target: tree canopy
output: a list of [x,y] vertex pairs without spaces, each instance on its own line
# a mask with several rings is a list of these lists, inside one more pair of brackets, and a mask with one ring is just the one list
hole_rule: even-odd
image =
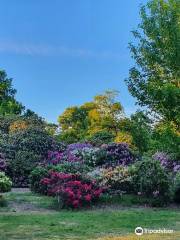
[[142,106],[147,106],[152,111],[156,113],[166,120],[175,122],[176,124],[180,122],[180,40],[180,0],[153,0],[148,2],[146,6],[142,6],[140,12],[141,18],[141,22],[138,27],[138,30],[132,32],[135,38],[135,43],[130,43],[130,49],[132,56],[135,61],[135,66],[129,70],[129,77],[126,81],[130,92],[137,99],[137,103]]
[[[58,121],[61,127],[63,135],[64,133],[66,137],[66,139],[68,135],[76,136],[76,140],[84,139],[84,138],[89,137],[99,132],[107,131],[113,134],[116,134],[118,130],[118,124],[119,120],[123,115],[123,108],[119,102],[115,100],[117,95],[117,91],[107,91],[103,94],[95,96],[93,101],[85,103],[78,107],[76,106],[67,108],[64,113],[59,116]],[[75,140],[73,137],[72,140]]]
[[18,102],[15,98],[16,91],[12,86],[12,79],[7,77],[7,75],[5,71],[0,70],[0,115],[17,114],[21,114],[21,113],[24,108],[21,103]]

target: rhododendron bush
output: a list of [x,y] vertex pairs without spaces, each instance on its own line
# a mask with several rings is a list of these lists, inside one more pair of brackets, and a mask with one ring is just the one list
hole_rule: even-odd
[[92,167],[103,165],[107,167],[114,167],[119,165],[123,165],[126,166],[133,163],[135,161],[135,157],[131,151],[126,143],[119,143],[105,144],[100,147],[93,147],[91,144],[87,143],[78,143],[74,144],[71,144],[67,146],[67,148],[63,151],[49,151],[48,153],[48,157],[46,160],[46,164],[51,164],[55,165],[57,164],[61,164],[65,162],[69,162],[73,163],[78,162],[82,164],[85,164]]
[[48,195],[57,197],[58,201],[58,203],[64,207],[77,208],[85,206],[89,206],[93,203],[98,200],[98,199],[101,195],[103,191],[103,189],[98,186],[95,181],[92,181],[88,179],[84,179],[81,175],[60,173],[51,171],[49,174],[49,177],[45,178],[42,179],[40,183],[41,184],[46,187],[45,193]]

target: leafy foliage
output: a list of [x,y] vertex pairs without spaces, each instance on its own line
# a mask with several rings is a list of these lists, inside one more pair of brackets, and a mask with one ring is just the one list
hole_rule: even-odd
[[7,75],[5,71],[0,70],[0,115],[15,114],[21,114],[21,113],[24,108],[20,103],[15,100],[15,97],[16,91],[12,86],[12,79],[7,77]]
[[12,183],[10,179],[6,176],[4,172],[0,172],[0,192],[7,192],[11,190]]
[[153,200],[152,204],[157,206],[166,204],[169,201],[170,197],[170,180],[169,176],[164,170],[159,161],[154,160],[150,159],[145,159],[145,160],[137,162],[133,168],[132,169],[132,173],[131,173],[133,177],[134,189],[136,193],[144,196],[152,198]]
[[98,131],[100,132],[96,132],[96,133],[91,135],[91,136],[86,139],[95,146],[99,146],[98,147],[102,145],[103,144],[107,144],[111,142],[113,142],[114,136],[111,132],[105,131]]
[[97,138],[102,142],[102,140],[111,141],[112,137],[117,133],[119,118],[123,116],[123,109],[120,103],[115,100],[117,93],[114,91],[106,91],[105,94],[95,96],[93,102],[86,103],[79,107],[70,107],[66,109],[62,115],[60,115],[58,120],[62,131],[59,137],[61,141],[62,140],[67,143],[71,143],[76,142],[81,140],[90,139],[93,141]]
[[176,175],[174,183],[174,199],[176,203],[180,203],[180,173],[179,171]]
[[142,106],[148,106],[153,111],[160,115],[166,120],[175,122],[177,124],[180,120],[180,89],[179,85],[180,77],[180,70],[179,66],[180,54],[179,56],[180,48],[179,42],[180,28],[180,17],[179,13],[180,3],[178,0],[171,0],[167,1],[163,0],[152,0],[147,3],[147,5],[142,7],[140,12],[141,18],[141,22],[139,25],[139,31],[133,31],[133,34],[136,40],[137,44],[130,44],[130,48],[133,59],[135,60],[136,66],[130,69],[129,78],[126,80],[128,85],[129,90],[132,95],[137,98],[137,102]]

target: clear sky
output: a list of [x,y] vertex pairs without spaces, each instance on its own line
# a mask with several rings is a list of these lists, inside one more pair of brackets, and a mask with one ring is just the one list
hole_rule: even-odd
[[136,108],[134,104],[135,100],[130,95],[124,82],[124,80],[128,75],[129,68],[133,66],[133,62],[130,56],[128,44],[132,39],[131,30],[135,29],[140,20],[139,17],[139,7],[141,3],[145,3],[147,0],[28,0],[16,0],[10,1],[4,0],[0,0],[0,69],[6,70],[9,77],[13,78],[13,85],[18,90],[17,99],[26,106],[39,114],[49,121],[56,122],[58,115],[64,111],[66,107],[73,105],[79,105],[87,101],[92,100],[93,96],[108,89],[115,89],[120,91],[119,99],[123,105],[127,114],[134,112]]

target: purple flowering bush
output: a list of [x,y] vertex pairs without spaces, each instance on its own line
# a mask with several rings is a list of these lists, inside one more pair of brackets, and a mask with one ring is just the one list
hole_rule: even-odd
[[135,161],[135,157],[130,150],[128,144],[124,143],[113,143],[111,144],[110,144],[102,146],[105,151],[106,151],[107,156],[106,160],[105,165],[111,167],[115,167],[119,165],[126,166],[127,166],[131,164]]
[[157,152],[153,155],[153,159],[158,160],[165,169],[168,170],[175,172],[175,173],[180,171],[180,162],[174,161],[173,160],[170,155],[164,152]]
[[67,151],[69,152],[81,150],[85,148],[92,148],[92,145],[89,143],[74,143],[67,146]]
[[78,143],[74,144],[69,144],[64,152],[52,151],[48,151],[48,156],[46,160],[46,164],[51,164],[53,165],[62,164],[66,162],[73,163],[79,163],[90,166],[91,167],[101,166],[108,167],[115,167],[121,165],[126,166],[131,164],[135,161],[135,157],[134,156],[131,152],[127,144],[123,143],[118,144],[118,143],[109,144],[107,145],[103,145],[100,147],[93,147],[91,144],[87,143]]
[[92,148],[92,145],[87,143],[75,143],[67,146],[67,148],[63,151],[50,151],[48,152],[48,156],[46,162],[46,164],[51,164],[55,165],[64,163],[65,162],[75,163],[76,162],[83,162],[83,157],[82,152],[85,148],[86,149]]

